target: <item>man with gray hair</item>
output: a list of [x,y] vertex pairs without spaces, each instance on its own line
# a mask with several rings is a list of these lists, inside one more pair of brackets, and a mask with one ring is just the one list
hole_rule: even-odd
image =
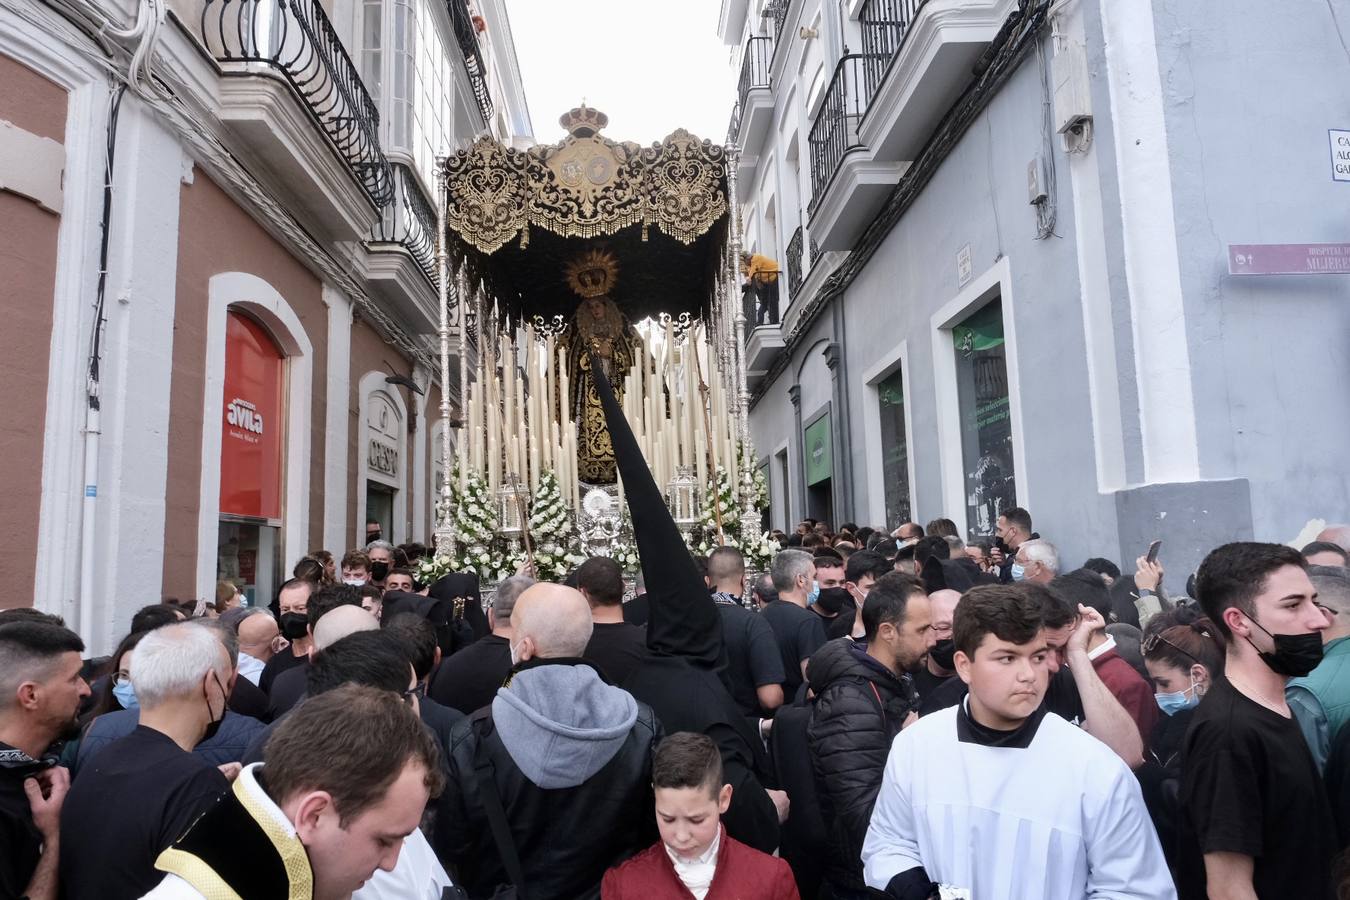
[[67,796],[61,817],[61,879],[64,898],[140,897],[161,879],[154,867],[155,859],[227,790],[239,767],[235,762],[224,773],[192,752],[197,743],[216,732],[224,718],[234,674],[230,659],[216,632],[191,622],[157,628],[139,641],[129,671],[138,699],[139,724],[132,733],[107,745],[87,763]]
[[[237,635],[219,620],[191,619],[185,624],[207,631],[215,636],[231,662],[230,677],[222,681],[228,686],[229,708],[214,734],[196,744],[194,752],[211,765],[221,765],[240,761],[247,747],[263,733],[264,727],[260,718],[267,710],[267,696],[245,679],[238,678],[237,660],[239,653]],[[124,709],[99,715],[87,728],[80,743],[74,772],[76,776],[108,745],[133,733],[138,726],[138,710]],[[246,692],[250,692],[245,700],[240,697]]]
[[[508,685],[500,689],[490,707],[457,724],[452,734],[447,785],[440,802],[435,835],[437,853],[446,866],[454,866],[470,896],[486,896],[508,882],[539,897],[596,897],[604,871],[653,841],[651,756],[662,732],[653,712],[624,690],[607,684],[593,666],[578,661],[593,633],[590,606],[577,589],[540,582],[522,592],[512,611],[510,652],[516,669]],[[503,816],[495,816],[493,798],[499,801]]]
[[437,702],[467,715],[491,703],[510,673],[512,666],[510,647],[513,635],[511,617],[518,598],[524,591],[535,584],[535,579],[525,575],[514,575],[501,582],[487,612],[490,630],[488,635],[444,659],[433,675],[427,695]]
[[1290,680],[1285,689],[1286,699],[1302,731],[1319,769],[1325,771],[1328,757],[1339,732],[1350,718],[1350,569],[1338,566],[1309,566],[1308,575],[1317,592],[1317,601],[1329,614],[1330,626],[1322,632],[1323,654],[1321,662],[1306,676]]
[[764,605],[761,613],[773,631],[782,661],[785,678],[783,685],[784,703],[792,703],[804,681],[807,664],[810,658],[826,641],[824,626],[821,617],[808,611],[816,592],[814,559],[807,551],[788,549],[779,552],[772,562],[770,572],[778,598]]
[[394,564],[394,545],[384,540],[375,540],[368,543],[366,547],[366,553],[371,563],[369,572],[371,583],[383,589],[385,585],[385,581]]
[[1012,577],[1014,581],[1025,581],[1045,585],[1050,583],[1059,573],[1059,555],[1054,545],[1043,539],[1034,539],[1023,542],[1018,548],[1012,568]]

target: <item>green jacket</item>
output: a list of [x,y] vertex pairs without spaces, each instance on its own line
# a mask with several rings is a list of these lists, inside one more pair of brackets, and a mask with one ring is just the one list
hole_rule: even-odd
[[1286,698],[1303,731],[1319,769],[1324,768],[1332,744],[1341,728],[1350,718],[1350,638],[1339,638],[1325,645],[1323,660],[1309,675],[1291,680],[1286,687]]

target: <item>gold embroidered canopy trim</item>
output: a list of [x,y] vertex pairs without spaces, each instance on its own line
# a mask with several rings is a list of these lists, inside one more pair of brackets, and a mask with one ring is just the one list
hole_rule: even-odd
[[645,147],[629,142],[619,143],[599,135],[595,111],[582,107],[571,112],[570,134],[558,144],[517,150],[485,137],[445,160],[447,228],[480,253],[494,254],[519,235],[521,248],[527,247],[532,226],[566,238],[589,239],[613,234],[640,223],[644,241],[651,226],[686,246],[692,244],[728,214],[726,148],[678,129],[660,143]]

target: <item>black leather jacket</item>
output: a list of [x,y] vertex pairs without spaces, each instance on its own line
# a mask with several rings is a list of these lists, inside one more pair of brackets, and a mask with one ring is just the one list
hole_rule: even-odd
[[433,843],[442,863],[453,870],[471,898],[488,898],[509,880],[485,812],[475,766],[475,751],[479,742],[483,743],[523,869],[529,900],[574,900],[598,897],[604,871],[657,841],[651,780],[653,751],[664,734],[651,708],[639,703],[637,719],[621,749],[599,772],[575,788],[541,789],[524,776],[503,744],[486,709],[458,723],[451,733],[447,784],[439,800]]
[[816,697],[807,731],[808,744],[823,818],[830,841],[825,863],[825,877],[832,885],[863,891],[861,851],[891,745],[908,714],[917,708],[918,698],[908,678],[900,678],[859,658],[849,637],[829,642],[811,658],[808,667],[809,683]]

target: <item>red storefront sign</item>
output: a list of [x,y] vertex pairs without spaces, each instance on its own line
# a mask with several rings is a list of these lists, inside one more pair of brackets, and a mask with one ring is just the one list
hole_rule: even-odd
[[284,355],[263,328],[248,317],[230,311],[227,320],[221,456],[220,510],[222,514],[272,519],[281,517]]

